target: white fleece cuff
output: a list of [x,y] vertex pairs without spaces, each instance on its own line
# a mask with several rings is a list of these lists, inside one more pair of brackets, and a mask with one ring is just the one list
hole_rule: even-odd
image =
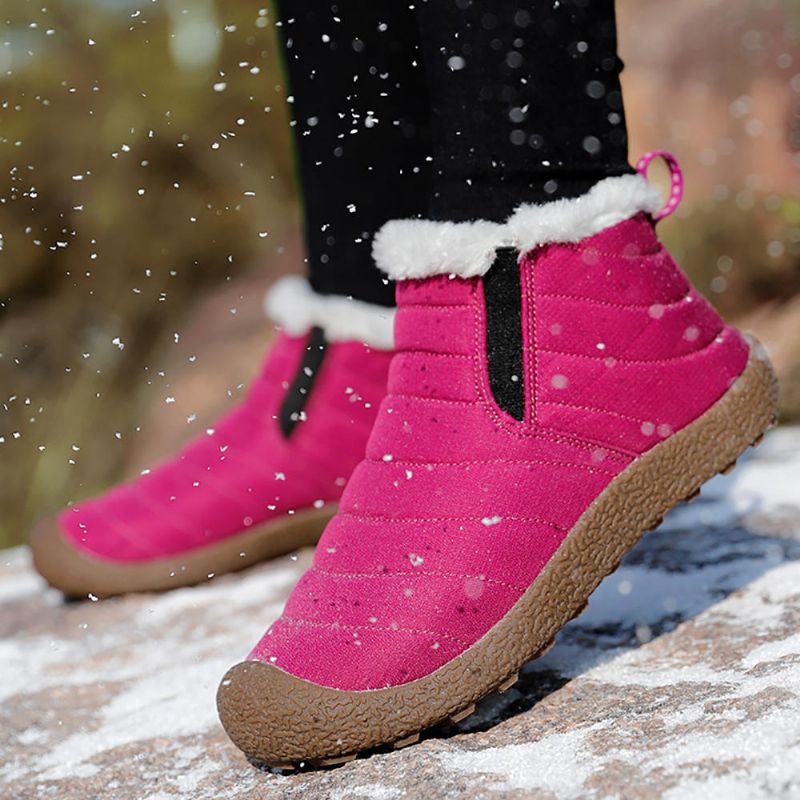
[[446,274],[469,278],[485,274],[493,263],[496,248],[510,246],[524,253],[546,243],[576,243],[641,212],[655,213],[662,203],[659,189],[637,174],[604,179],[579,198],[562,199],[542,204],[522,204],[504,224],[481,221],[459,223],[418,220],[394,220],[387,223],[376,234],[373,244],[373,256],[379,268],[395,281]]
[[307,280],[299,276],[286,276],[275,283],[267,292],[264,299],[264,308],[267,316],[292,336],[301,336],[314,326],[322,327],[328,342],[359,341],[376,349],[389,350],[394,348],[393,332],[395,309],[371,304],[340,295],[321,295],[314,292]]

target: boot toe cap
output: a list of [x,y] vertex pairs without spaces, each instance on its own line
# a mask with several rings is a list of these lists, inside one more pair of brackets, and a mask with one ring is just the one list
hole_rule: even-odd
[[307,682],[265,662],[250,660],[234,665],[222,679],[217,694],[217,705],[220,719],[226,732],[235,745],[251,760],[262,762],[271,767],[289,767],[331,754],[337,750],[336,737],[327,735],[327,731],[335,729],[335,724],[327,710],[327,704],[319,702],[325,693],[336,691]]

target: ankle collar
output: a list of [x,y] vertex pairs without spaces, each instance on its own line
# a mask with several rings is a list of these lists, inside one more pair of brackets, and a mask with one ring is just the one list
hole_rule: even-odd
[[466,278],[484,275],[494,262],[496,248],[513,247],[523,253],[548,243],[575,243],[615,225],[641,212],[656,213],[661,206],[660,190],[638,174],[604,179],[583,196],[540,204],[523,204],[503,223],[494,223],[483,220],[459,223],[424,220],[394,220],[387,223],[376,234],[373,245],[373,256],[379,268],[394,280],[419,279],[443,274]]
[[372,304],[339,295],[322,295],[314,292],[307,280],[299,276],[286,276],[275,283],[264,297],[264,309],[267,316],[291,336],[301,336],[314,326],[321,328],[328,342],[359,341],[376,349],[385,350],[394,350],[393,330],[395,309]]

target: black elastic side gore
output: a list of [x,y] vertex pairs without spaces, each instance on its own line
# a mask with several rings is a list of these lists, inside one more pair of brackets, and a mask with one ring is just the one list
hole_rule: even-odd
[[483,287],[486,316],[486,349],[490,387],[498,406],[515,419],[523,421],[525,408],[520,270],[517,251],[510,247],[497,248],[494,263],[483,278]]
[[288,439],[301,417],[315,381],[323,362],[328,344],[322,329],[316,326],[311,329],[306,346],[305,353],[294,378],[285,395],[278,417],[279,427],[284,437]]

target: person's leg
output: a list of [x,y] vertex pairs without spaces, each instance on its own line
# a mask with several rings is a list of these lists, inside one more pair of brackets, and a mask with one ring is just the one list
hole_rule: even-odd
[[370,253],[374,231],[391,217],[419,214],[427,204],[428,107],[421,78],[414,17],[408,8],[391,0],[361,0],[336,6],[302,0],[285,3],[281,26],[288,62],[309,261],[309,281],[294,275],[278,282],[266,296],[266,313],[282,330],[243,401],[175,456],[131,482],[73,506],[39,525],[31,538],[35,564],[47,581],[69,594],[101,596],[129,591],[166,589],[199,581],[314,542],[331,513],[351,472],[362,457],[367,438],[385,389],[392,348],[394,286],[374,265]]
[[[229,670],[218,691],[219,714],[229,735],[250,757],[278,766],[300,762],[338,763],[373,745],[411,743],[430,725],[469,714],[480,697],[511,685],[523,664],[546,650],[561,627],[582,610],[595,586],[671,507],[695,494],[706,480],[728,467],[772,423],[776,410],[774,379],[766,356],[723,321],[690,284],[655,235],[661,193],[626,165],[611,3],[603,0],[431,0],[419,9],[436,129],[434,189],[431,218],[388,222],[374,240],[378,265],[398,282],[394,356],[389,384],[362,462],[354,471],[337,514],[327,527],[311,568],[290,597],[285,610],[245,661]],[[681,197],[676,165],[670,210]]]
[[312,0],[279,0],[280,28],[285,50],[304,216],[311,286],[318,293],[351,296],[364,301],[390,306],[394,304],[394,286],[375,267],[371,255],[372,237],[387,219],[415,216],[426,213],[430,170],[429,111],[414,13],[407,4],[393,0],[350,0],[334,4]]
[[461,221],[478,218],[496,221],[505,220],[519,204],[581,195],[603,178],[631,173],[627,158],[627,139],[620,81],[622,61],[618,58],[614,0],[561,0],[557,2],[537,2],[462,0],[422,0],[418,15],[432,107],[432,130],[434,149],[434,184],[430,209],[431,219]]

